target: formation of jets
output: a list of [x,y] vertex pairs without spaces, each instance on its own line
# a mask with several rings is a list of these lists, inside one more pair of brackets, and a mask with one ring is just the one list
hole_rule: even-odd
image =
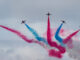
[[[24,24],[26,21],[27,20],[22,20],[21,24]],[[49,12],[45,15],[50,16],[51,14]],[[62,21],[61,19],[62,23],[66,23],[63,19]]]

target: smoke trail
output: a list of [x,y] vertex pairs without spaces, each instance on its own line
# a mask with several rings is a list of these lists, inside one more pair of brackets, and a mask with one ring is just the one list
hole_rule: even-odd
[[66,49],[60,45],[59,46],[56,42],[52,41],[51,37],[50,24],[49,17],[48,15],[48,20],[47,33],[47,38],[48,44],[52,47],[54,47],[58,49],[59,50],[61,54],[66,52]]
[[53,57],[62,58],[62,56],[61,52],[57,51],[53,49],[50,49],[49,52],[49,56]]
[[59,33],[63,24],[64,23],[62,23],[57,30],[55,34],[55,36],[56,40],[57,40],[61,43],[63,39],[59,36]]
[[56,41],[57,39],[59,43],[60,41],[61,46],[66,46],[63,44],[63,40],[59,35],[61,28],[63,25],[63,23],[61,23],[61,24],[58,28],[55,34]]
[[29,43],[36,43],[42,46],[43,47],[48,51],[49,55],[49,56],[53,57],[62,58],[62,54],[61,56],[62,52],[62,51],[63,50],[65,50],[63,49],[61,48],[63,47],[57,47],[62,50],[58,50],[60,51],[57,51],[53,49],[48,49],[47,46],[46,46],[42,43],[39,42],[32,39],[31,40],[26,37],[26,36],[22,34],[18,31],[4,26],[2,25],[0,25],[0,27],[4,28],[5,29],[14,33],[18,36],[24,40]]
[[47,38],[48,44],[51,44],[52,38],[51,40],[51,35],[50,26],[49,15],[48,17],[48,21],[47,25],[48,23],[47,28]]
[[[53,57],[61,58],[62,56],[61,54],[65,53],[65,48],[61,47],[61,46],[58,46],[56,42],[52,42],[52,40],[49,42],[51,44],[51,46],[53,46],[55,47],[58,48],[58,51],[56,51],[55,49],[47,49],[49,53],[49,56],[52,56]],[[41,41],[39,38],[40,38],[36,31],[30,27],[27,24],[25,24],[27,28],[33,33],[34,36],[36,37],[36,39],[38,39],[39,41]],[[48,38],[50,35],[48,35]],[[50,32],[50,30],[48,32]],[[49,19],[48,22],[49,22]],[[47,33],[50,34],[50,33]],[[38,38],[37,38],[38,37]]]
[[46,45],[38,41],[31,39],[29,39],[24,35],[18,31],[4,26],[2,25],[0,25],[0,27],[1,27],[7,30],[12,32],[21,38],[25,41],[29,43],[36,43],[42,46],[47,49],[47,47],[45,46]]
[[80,29],[76,31],[69,35],[67,38],[63,39],[63,43],[65,44],[75,35],[80,31]]
[[70,46],[74,46],[72,44],[72,39],[70,39],[80,31],[80,30],[78,30],[69,35],[67,38],[63,39],[59,36],[59,33],[63,24],[63,22],[59,27],[56,32],[55,37],[61,44],[61,46],[65,46],[66,42],[67,44],[67,46],[71,48],[73,48]]
[[28,29],[28,30],[32,32],[32,33],[38,41],[41,41],[47,44],[48,44],[45,38],[39,36],[37,32],[32,28],[28,25],[26,23],[25,25]]

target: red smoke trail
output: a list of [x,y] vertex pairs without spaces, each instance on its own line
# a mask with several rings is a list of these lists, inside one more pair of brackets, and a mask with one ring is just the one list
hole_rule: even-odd
[[1,27],[16,34],[18,36],[24,40],[29,43],[36,43],[42,46],[48,51],[49,55],[49,56],[53,57],[62,58],[62,55],[60,54],[64,53],[64,48],[63,50],[61,46],[57,46],[57,43],[55,41],[54,45],[55,43],[55,47],[56,45],[58,49],[59,47],[59,51],[57,51],[54,49],[49,49],[42,43],[38,41],[36,41],[32,39],[31,40],[26,37],[26,36],[22,34],[18,31],[4,26],[2,25],[0,25],[0,27]]
[[55,49],[50,49],[49,52],[49,56],[53,57],[62,58],[61,52],[59,51],[53,50]]
[[18,31],[15,30],[1,25],[0,26],[1,27],[5,29],[14,33],[26,41],[26,42],[31,43],[34,41],[32,40],[30,40],[25,36]]
[[[54,49],[50,49],[49,52],[49,56],[54,57],[54,56],[58,58],[62,58],[62,54],[66,52],[65,48],[60,45],[56,45],[58,46],[56,47],[58,50],[58,51]],[[54,42],[53,41],[53,43],[54,43]]]
[[47,38],[48,44],[52,46],[51,43],[52,39],[51,41],[51,36],[50,25],[49,17],[48,15],[48,20],[47,31]]
[[31,39],[32,40],[29,39],[24,35],[18,31],[4,26],[2,25],[0,25],[0,27],[1,27],[5,29],[14,33],[18,36],[24,40],[29,43],[36,43],[42,46],[47,49],[47,47],[42,43],[38,41]]
[[51,56],[55,56],[59,58],[63,57],[62,56],[61,54],[62,54],[66,52],[66,49],[60,45],[59,46],[56,42],[52,41],[51,37],[51,33],[50,28],[51,30],[50,25],[49,17],[48,15],[48,19],[47,32],[47,38],[48,44],[52,47],[54,47],[58,49],[60,51],[57,51],[53,49],[49,50],[49,55]]
[[71,34],[66,38],[63,40],[64,45],[65,44],[75,35],[80,31],[80,29],[76,31]]

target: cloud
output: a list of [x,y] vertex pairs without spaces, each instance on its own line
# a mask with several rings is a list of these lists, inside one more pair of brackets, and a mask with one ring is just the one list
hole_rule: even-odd
[[24,47],[10,48],[12,47],[6,48],[5,47],[1,49],[0,47],[0,60],[55,60],[53,59],[58,60],[65,60],[66,59],[67,60],[67,59],[71,60],[66,53],[63,58],[63,59],[58,59],[53,57],[49,57],[47,51],[43,48],[40,46],[36,44],[31,44],[33,45],[29,45]]
[[80,53],[80,46],[79,48],[80,44],[80,40],[73,39],[73,48],[71,49],[66,50],[68,51],[70,57],[77,60],[80,60],[80,55],[79,57]]

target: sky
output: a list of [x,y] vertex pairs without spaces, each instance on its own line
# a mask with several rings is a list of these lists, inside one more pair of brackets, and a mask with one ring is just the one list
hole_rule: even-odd
[[[65,20],[66,21],[66,25],[65,23],[63,27],[65,29],[71,29],[75,31],[76,30],[80,28],[79,25],[80,27],[80,1],[78,0],[0,0],[0,25],[9,26],[7,27],[13,28],[20,31],[21,32],[30,38],[34,38],[34,37],[22,23],[21,25],[21,21],[24,20],[26,20],[26,23],[32,27],[42,36],[44,35],[42,34],[46,32],[47,24],[47,18],[49,18],[45,15],[49,12],[53,15],[50,16],[51,28],[55,28],[59,26],[61,24],[61,20]],[[3,60],[21,60],[19,59],[24,60],[28,59],[31,60],[48,60],[52,59],[51,60],[55,59],[57,60],[56,58],[52,58],[48,57],[48,55],[44,49],[38,45],[34,44],[31,44],[31,45],[27,43],[14,34],[10,32],[5,30],[5,29],[0,28],[0,48],[1,46],[0,51],[0,59]],[[64,58],[60,60],[66,60],[64,59],[68,60],[66,59],[73,60],[68,56],[67,52],[64,56]],[[40,50],[42,50],[42,54],[41,52]],[[41,57],[41,58],[39,57],[40,55]],[[36,50],[37,49],[39,50]],[[32,53],[29,53],[30,52]]]

